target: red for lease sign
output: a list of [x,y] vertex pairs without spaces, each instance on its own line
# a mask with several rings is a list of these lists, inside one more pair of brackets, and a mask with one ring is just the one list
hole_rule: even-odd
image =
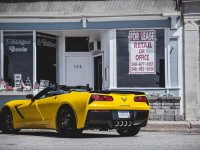
[[155,45],[156,37],[155,30],[144,30],[140,31],[130,31],[129,34],[129,74],[155,74],[156,72],[156,64]]

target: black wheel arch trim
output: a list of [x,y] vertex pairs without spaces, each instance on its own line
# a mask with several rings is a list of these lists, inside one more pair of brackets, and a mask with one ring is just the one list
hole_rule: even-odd
[[12,112],[10,107],[6,105],[7,106],[3,106],[0,111],[0,115],[5,109],[8,109]]

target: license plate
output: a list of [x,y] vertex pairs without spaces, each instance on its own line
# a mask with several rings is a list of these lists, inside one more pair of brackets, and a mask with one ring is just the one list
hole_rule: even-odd
[[118,117],[121,118],[130,118],[130,114],[129,111],[118,111]]

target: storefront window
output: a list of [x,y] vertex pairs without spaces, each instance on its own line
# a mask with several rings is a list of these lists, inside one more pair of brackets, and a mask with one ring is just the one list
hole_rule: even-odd
[[33,79],[33,36],[32,32],[3,32],[4,55],[4,79],[9,85],[14,86],[15,82],[15,78],[19,81],[21,82],[22,81],[25,83],[27,79],[28,78],[32,83]]
[[64,50],[67,52],[89,52],[88,43],[89,45],[89,38],[87,37],[66,37],[65,40],[66,49]]
[[[136,54],[134,55],[130,54],[133,49],[130,49],[132,43],[130,43],[130,30],[118,30],[117,33],[117,87],[165,87],[165,68],[164,35],[164,30],[162,29],[155,29],[157,30],[153,30],[146,32],[145,31],[145,30],[138,31],[138,35],[136,39],[134,39],[137,43],[140,42],[140,45],[135,45],[136,49],[137,47],[139,52],[140,51],[139,47],[145,47],[149,48],[145,50],[148,54],[149,55],[145,54],[140,56]],[[131,57],[137,57],[134,59],[139,60],[146,60],[144,61],[136,62],[135,63],[133,58]],[[132,73],[130,70],[130,66],[133,65],[137,67],[138,68],[132,68]],[[150,65],[154,67],[149,68],[147,65]],[[142,37],[140,36],[146,35],[146,37]],[[138,69],[142,69],[144,71],[142,71]],[[145,40],[146,42],[144,46],[144,44]],[[134,30],[134,32],[136,31],[138,30]],[[147,37],[147,33],[149,34]]]
[[43,80],[47,80],[50,84],[55,84],[56,82],[56,55],[57,43],[56,36],[48,34],[37,32],[36,37],[37,44],[36,49],[37,59],[36,63],[37,61],[36,69],[37,67],[37,82],[40,83],[42,79]]

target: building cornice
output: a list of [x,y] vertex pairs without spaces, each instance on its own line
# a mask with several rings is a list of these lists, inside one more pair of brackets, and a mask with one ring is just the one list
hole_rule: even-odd
[[59,13],[14,13],[6,13],[0,14],[0,22],[38,22],[39,19],[42,22],[80,22],[83,18],[86,19],[87,19],[87,21],[95,22],[108,21],[120,21],[139,20],[165,20],[169,18],[170,17],[175,17],[180,16],[180,12],[168,13],[167,12],[161,13],[152,13],[148,12],[144,13],[145,12],[125,11],[127,12],[107,13],[75,13],[71,14]]
[[2,13],[1,11],[0,16],[2,18],[39,18],[37,17],[42,18],[80,18],[85,17],[89,18],[100,17],[122,17],[139,16],[176,16],[180,15],[180,12],[175,12],[171,13],[165,12],[156,12],[158,13],[153,12],[143,11],[144,12],[136,11],[125,11],[123,12],[103,12],[99,13],[85,12],[70,13],[58,12],[51,12],[45,13],[41,12],[31,13],[26,13],[22,12],[20,13],[10,12]]

